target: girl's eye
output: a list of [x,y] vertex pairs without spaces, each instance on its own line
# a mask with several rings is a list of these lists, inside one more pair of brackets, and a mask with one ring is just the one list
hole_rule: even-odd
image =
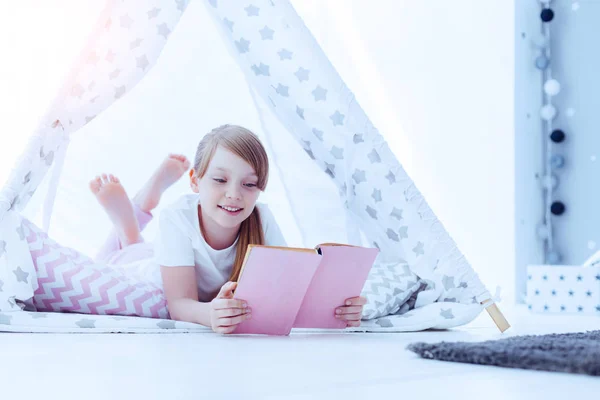
[[245,186],[252,188],[258,186],[255,184],[246,184]]
[[218,178],[214,178],[213,180],[219,183],[225,183],[225,180],[223,179]]

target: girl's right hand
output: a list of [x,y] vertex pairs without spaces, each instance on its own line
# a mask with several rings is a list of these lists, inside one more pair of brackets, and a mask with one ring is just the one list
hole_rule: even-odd
[[234,332],[238,324],[251,317],[251,311],[247,306],[246,302],[238,299],[233,299],[233,292],[237,287],[237,283],[233,282],[226,282],[221,288],[219,294],[210,302],[210,315],[211,327],[214,332],[219,333],[228,334]]

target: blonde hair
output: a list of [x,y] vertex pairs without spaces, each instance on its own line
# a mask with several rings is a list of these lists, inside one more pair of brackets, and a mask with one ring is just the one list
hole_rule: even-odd
[[[222,146],[238,156],[252,166],[258,178],[257,187],[261,192],[265,190],[268,180],[269,166],[267,154],[262,144],[256,135],[248,129],[234,125],[224,125],[214,129],[203,138],[199,144],[195,155],[194,166],[195,173],[199,178],[203,177],[218,146]],[[238,280],[245,254],[249,244],[264,245],[264,235],[259,210],[255,207],[250,216],[241,223],[238,240],[236,247],[236,254],[231,275],[229,280],[234,282]]]

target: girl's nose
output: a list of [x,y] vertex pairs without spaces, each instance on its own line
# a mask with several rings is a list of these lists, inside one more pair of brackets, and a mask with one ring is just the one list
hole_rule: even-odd
[[234,199],[239,199],[240,197],[240,190],[235,187],[229,187],[226,192],[226,197]]

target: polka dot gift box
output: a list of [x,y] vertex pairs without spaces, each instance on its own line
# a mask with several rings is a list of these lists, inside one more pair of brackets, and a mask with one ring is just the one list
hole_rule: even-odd
[[600,266],[541,265],[530,265],[526,268],[528,273],[526,302],[531,312],[548,313],[562,313],[600,316]]

